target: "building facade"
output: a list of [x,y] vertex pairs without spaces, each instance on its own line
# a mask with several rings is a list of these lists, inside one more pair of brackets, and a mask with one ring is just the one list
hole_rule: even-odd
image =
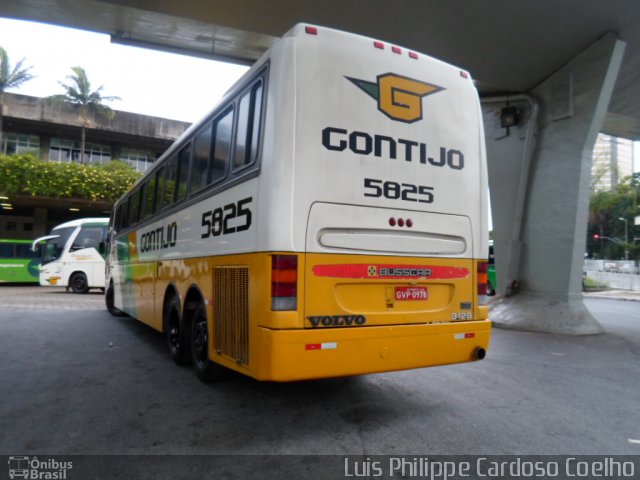
[[632,175],[634,168],[634,154],[633,141],[623,138],[615,137],[601,133],[599,134],[593,151],[592,172],[592,185],[594,191],[612,190],[623,178]]
[[[25,153],[33,153],[45,160],[64,162],[78,161],[80,154],[80,132],[83,122],[79,107],[73,105],[30,96],[4,93],[4,104],[3,138],[0,152],[4,154]],[[116,159],[127,162],[136,170],[145,171],[191,124],[184,122],[114,110],[112,118],[102,115],[89,115],[86,127],[85,164],[100,164]]]
[[[3,121],[0,154],[31,153],[45,160],[57,162],[77,162],[80,158],[81,131],[83,120],[79,106],[34,97],[8,93],[3,93]],[[112,160],[122,160],[143,173],[191,124],[185,122],[113,110],[113,116],[95,115],[89,114],[85,124],[85,141],[84,164],[103,164]],[[40,199],[36,198],[11,198],[12,209],[0,211],[0,235],[4,238],[19,238],[28,239],[45,234],[53,226],[71,219],[94,216],[107,216],[111,205],[74,199]]]

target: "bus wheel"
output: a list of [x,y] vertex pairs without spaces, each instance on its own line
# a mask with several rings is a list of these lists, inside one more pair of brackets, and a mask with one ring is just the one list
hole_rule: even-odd
[[200,380],[206,383],[221,380],[227,377],[228,371],[226,368],[209,360],[208,349],[209,351],[209,339],[206,312],[204,305],[200,304],[195,311],[191,339],[191,350],[193,365],[196,375]]
[[119,317],[125,316],[126,314],[118,309],[114,307],[114,290],[113,283],[110,283],[106,291],[105,297],[105,301],[106,307],[109,313],[114,316]]
[[88,292],[89,288],[87,278],[85,274],[80,272],[72,275],[72,276],[69,282],[71,288],[73,293],[80,294],[84,294]]
[[171,355],[175,363],[179,365],[185,365],[190,363],[191,359],[188,340],[189,337],[184,330],[183,325],[180,320],[180,308],[178,298],[174,296],[167,305],[165,311],[165,317],[167,326],[166,335],[167,341]]

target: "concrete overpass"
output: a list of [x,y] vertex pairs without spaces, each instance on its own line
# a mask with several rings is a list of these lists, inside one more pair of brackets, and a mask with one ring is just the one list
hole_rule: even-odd
[[[182,0],[178,2],[167,0],[0,0],[0,16],[53,23],[110,34],[113,41],[250,64],[293,24],[303,21],[352,31],[424,52],[471,71],[483,98],[500,294],[509,294],[492,312],[493,319],[516,328],[569,333],[598,333],[601,328],[583,306],[580,290],[588,208],[591,154],[598,131],[640,140],[640,3],[634,0],[563,0],[555,2],[495,0],[476,1],[468,0],[373,0],[361,1],[325,0],[321,2],[286,0]],[[518,108],[519,125],[506,129],[501,126],[500,115],[506,105]]]

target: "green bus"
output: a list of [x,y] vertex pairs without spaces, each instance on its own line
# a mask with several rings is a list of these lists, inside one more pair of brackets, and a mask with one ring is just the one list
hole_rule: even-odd
[[495,295],[497,286],[497,282],[495,266],[495,258],[493,240],[490,240],[489,243],[488,271],[488,295],[491,296]]
[[0,239],[0,283],[39,283],[39,268],[40,262],[37,253],[31,250],[32,240]]

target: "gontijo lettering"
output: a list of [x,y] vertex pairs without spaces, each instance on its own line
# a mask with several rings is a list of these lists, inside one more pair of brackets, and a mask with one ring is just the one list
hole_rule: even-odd
[[434,149],[437,153],[431,153],[431,149],[424,143],[408,139],[394,138],[388,136],[357,131],[349,131],[345,129],[333,127],[327,127],[322,130],[322,144],[327,150],[343,152],[348,148],[351,152],[359,155],[370,156],[394,160],[399,158],[408,162],[418,162],[423,165],[430,165],[436,167],[447,167],[454,170],[464,170],[464,156],[461,150],[438,147]]
[[171,247],[175,247],[177,242],[177,222],[173,222],[165,226],[159,227],[147,232],[143,233],[140,238],[140,244],[139,251],[142,253],[166,249]]

